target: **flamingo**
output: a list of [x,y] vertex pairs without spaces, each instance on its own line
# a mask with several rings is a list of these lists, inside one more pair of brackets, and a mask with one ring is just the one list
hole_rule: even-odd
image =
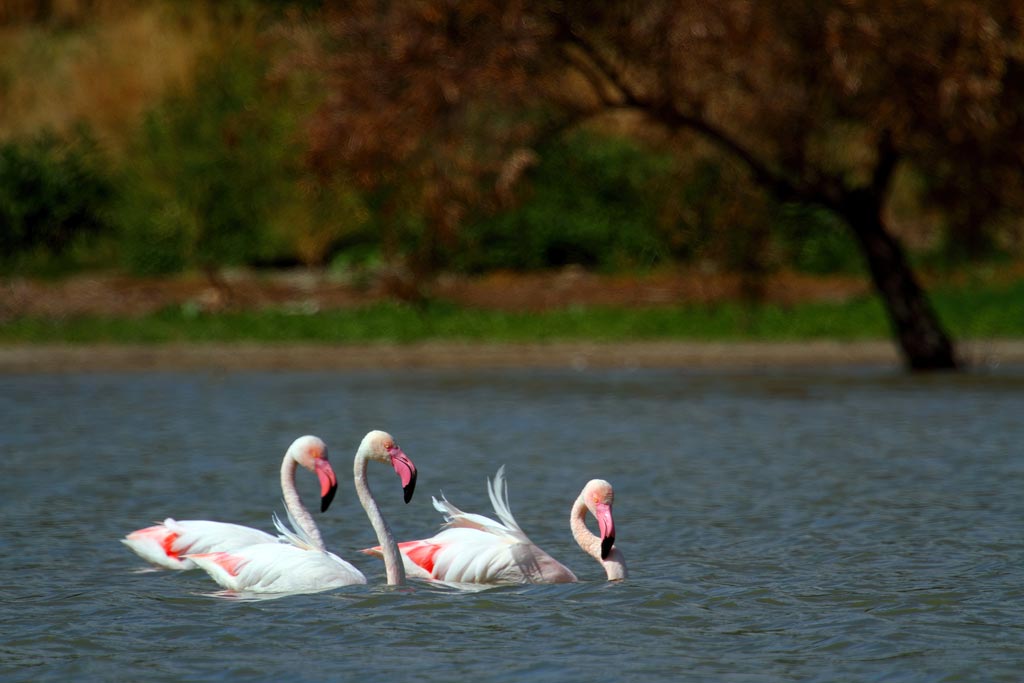
[[[408,576],[451,583],[506,584],[576,582],[577,578],[574,573],[532,542],[516,522],[509,507],[503,465],[497,472],[493,482],[487,481],[489,497],[500,522],[481,515],[462,512],[443,497],[441,501],[433,498],[433,506],[446,517],[441,533],[426,539],[398,543]],[[570,517],[570,526],[575,539],[582,549],[604,567],[608,580],[626,579],[627,571],[623,554],[614,546],[615,532],[612,510],[614,494],[611,483],[595,478],[587,483],[573,505]],[[597,537],[587,529],[584,519],[588,510],[597,520],[601,535]],[[383,555],[379,546],[361,551],[376,556]]]
[[[290,543],[261,543],[230,551],[190,554],[186,557],[201,567],[222,587],[231,591],[259,593],[302,593],[315,592],[352,584],[366,584],[366,578],[360,570],[315,542],[303,525],[294,524],[294,532],[275,517],[274,524]],[[368,460],[390,464],[401,479],[406,504],[412,499],[417,475],[416,467],[388,433],[374,429],[365,436],[356,453],[353,466],[355,487],[359,499],[371,522],[383,551],[388,585],[399,585],[405,583],[406,576],[397,543],[368,486],[366,473]]]
[[[280,542],[277,537],[258,529],[231,523],[203,520],[177,520],[168,517],[161,523],[134,531],[121,540],[133,551],[147,561],[166,569],[187,570],[197,565],[185,555],[223,551],[233,551],[249,545]],[[285,504],[290,516],[314,545],[323,549],[323,541],[315,522],[300,501],[295,482],[296,467],[300,466],[316,474],[320,482],[321,494],[321,512],[326,511],[334,497],[337,486],[337,479],[329,461],[326,444],[316,436],[306,435],[295,440],[288,449],[282,461],[280,478]]]

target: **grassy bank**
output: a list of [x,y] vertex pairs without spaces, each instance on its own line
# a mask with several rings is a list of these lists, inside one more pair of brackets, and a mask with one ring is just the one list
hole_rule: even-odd
[[[635,309],[600,307],[517,313],[459,307],[439,302],[418,308],[394,304],[380,304],[364,308],[316,312],[299,309],[250,311],[210,314],[179,306],[139,318],[95,317],[69,317],[61,319],[19,318],[0,325],[0,343],[58,343],[283,342],[344,343],[398,342],[403,343],[437,340],[493,342],[686,340],[693,341],[788,341],[831,339],[847,341],[888,338],[889,332],[883,309],[873,297],[838,303],[805,303],[787,307],[775,305],[752,306],[733,303]],[[931,298],[943,321],[956,338],[1024,338],[1024,281],[1007,285],[937,289]]]

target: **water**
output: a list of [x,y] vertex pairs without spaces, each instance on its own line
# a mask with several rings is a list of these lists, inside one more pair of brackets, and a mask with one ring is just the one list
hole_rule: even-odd
[[[1024,371],[1003,369],[996,375],[913,378],[879,370],[760,372],[615,371],[101,374],[0,377],[0,679],[7,681],[90,680],[321,680],[656,681],[1017,681],[1024,658]],[[288,443],[305,432],[325,438],[340,479],[338,499],[320,521],[329,546],[367,572],[371,585],[264,601],[224,600],[202,572],[150,572],[117,541],[124,533],[167,515],[233,521],[270,529],[270,511],[280,508],[277,468]],[[505,587],[469,593],[418,583],[396,590],[383,586],[383,566],[354,551],[375,541],[351,489],[350,459],[363,433],[376,426],[391,431],[421,471],[415,500],[405,507],[397,479],[387,468],[371,465],[370,482],[399,538],[431,535],[440,520],[429,501],[440,490],[465,510],[490,513],[483,481],[506,462],[512,509],[530,537],[581,576],[576,585]],[[599,566],[573,546],[567,524],[569,507],[586,479],[603,477],[615,484],[618,542],[632,570],[628,582],[605,583]],[[307,501],[317,498],[316,478],[300,471],[300,490]]]

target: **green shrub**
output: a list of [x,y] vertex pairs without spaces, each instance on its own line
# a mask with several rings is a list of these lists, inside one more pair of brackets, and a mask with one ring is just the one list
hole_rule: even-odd
[[863,271],[863,260],[858,246],[848,227],[833,214],[825,209],[808,205],[788,204],[782,207],[775,222],[773,231],[784,262],[797,270],[814,274],[822,274],[839,272],[856,273]]
[[10,141],[0,144],[0,264],[7,269],[42,263],[65,254],[75,246],[91,241],[110,231],[109,210],[115,192],[112,180],[104,171],[105,164],[92,140],[85,131],[79,131],[71,140],[62,140],[50,133],[25,141]]
[[481,271],[493,268],[536,269],[575,264],[606,270],[641,268],[663,263],[669,255],[666,239],[657,229],[660,198],[672,168],[670,157],[652,153],[625,139],[578,132],[540,149],[541,162],[531,171],[525,198],[517,208],[465,226],[452,260],[463,271]]
[[124,239],[124,261],[131,271],[146,273],[167,272],[189,267],[214,268],[229,265],[277,262],[291,258],[285,233],[274,229],[278,211],[297,202],[299,148],[293,134],[296,119],[281,92],[269,87],[265,79],[266,61],[255,44],[238,44],[229,47],[225,53],[211,56],[191,91],[173,94],[155,110],[148,113],[124,173],[125,193],[118,215]]
[[711,155],[682,164],[665,153],[648,151],[629,140],[579,132],[540,149],[540,163],[530,173],[523,201],[515,208],[465,226],[450,260],[463,271],[478,272],[494,268],[539,269],[575,264],[607,271],[636,269],[670,263],[712,262],[728,270],[765,272],[780,266],[815,273],[860,271],[860,252],[845,226],[825,210],[801,205],[777,205],[750,181],[745,170]]

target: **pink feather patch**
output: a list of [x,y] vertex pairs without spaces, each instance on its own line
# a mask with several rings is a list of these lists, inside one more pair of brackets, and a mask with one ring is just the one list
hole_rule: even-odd
[[435,564],[434,560],[436,555],[441,549],[440,545],[418,541],[410,541],[397,544],[402,552],[417,565],[432,574]]
[[180,552],[176,550],[172,547],[179,537],[179,533],[169,530],[165,525],[156,525],[149,527],[140,529],[129,534],[127,538],[131,540],[140,540],[145,539],[158,545],[169,558],[180,560]]
[[216,552],[210,553],[191,555],[190,558],[202,558],[210,560],[219,566],[227,573],[232,576],[238,576],[241,569],[247,562],[246,558],[233,555],[227,552]]
[[174,542],[179,538],[179,534],[175,532],[169,531],[162,540],[162,546],[167,556],[176,559],[180,559],[180,555],[179,552],[174,550],[173,547]]

